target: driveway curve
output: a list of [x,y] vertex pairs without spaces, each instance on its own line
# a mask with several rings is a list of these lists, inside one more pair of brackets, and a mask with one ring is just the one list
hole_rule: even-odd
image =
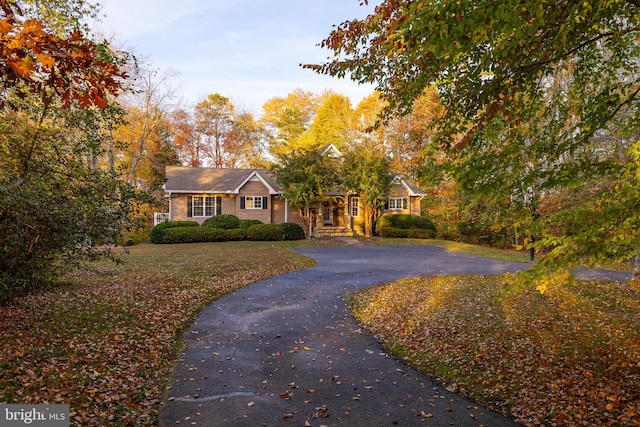
[[500,274],[528,268],[528,264],[492,260],[458,253],[427,245],[407,246],[344,246],[295,249],[300,253],[319,261],[317,266],[260,281],[219,299],[203,310],[183,337],[186,347],[178,365],[160,414],[161,425],[240,426],[409,426],[420,425],[443,426],[514,426],[513,421],[446,390],[386,352],[373,337],[363,332],[348,312],[345,295],[365,287],[407,277],[462,274]]

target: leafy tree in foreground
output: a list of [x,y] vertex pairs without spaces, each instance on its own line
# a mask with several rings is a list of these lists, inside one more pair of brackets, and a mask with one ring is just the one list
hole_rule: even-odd
[[[119,58],[104,45],[95,44],[76,30],[64,38],[61,27],[50,28],[40,20],[24,15],[21,7],[28,3],[0,1],[2,12],[0,19],[0,104],[0,265],[0,301],[48,282],[57,268],[74,260],[110,253],[100,249],[100,245],[116,242],[120,229],[128,224],[139,197],[128,184],[116,179],[109,171],[98,168],[96,159],[101,153],[100,130],[108,127],[113,116],[102,109],[119,89],[125,74],[121,71]],[[79,21],[80,17],[64,13],[64,22]],[[67,3],[59,2],[61,9]],[[25,11],[38,11],[26,7]]]
[[[602,189],[583,202],[551,214],[540,210],[529,216],[529,226],[545,233],[535,245],[550,251],[540,266],[540,271],[608,257],[618,260],[632,260],[640,247],[640,150],[639,135],[640,49],[637,39],[640,28],[640,3],[632,0],[608,0],[604,1],[490,0],[396,0],[382,2],[368,18],[341,23],[321,44],[334,52],[335,60],[323,64],[305,66],[321,73],[375,84],[388,105],[383,118],[406,114],[425,88],[435,83],[446,113],[438,122],[438,140],[456,180],[479,196],[503,198],[508,195],[530,194],[528,202],[539,202],[563,190],[585,186]],[[636,264],[635,281],[640,280],[640,265]],[[624,148],[613,155],[611,145]]]

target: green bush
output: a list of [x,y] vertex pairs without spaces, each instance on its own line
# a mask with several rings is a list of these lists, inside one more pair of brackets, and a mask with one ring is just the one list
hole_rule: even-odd
[[241,221],[235,216],[230,214],[223,214],[214,216],[204,221],[202,225],[207,227],[221,229],[233,229],[240,228]]
[[427,229],[408,229],[410,230],[406,230],[407,234],[407,238],[424,239],[430,239],[434,238],[436,234],[435,230]]
[[178,227],[166,229],[162,242],[171,244],[180,243],[218,242],[226,241],[229,239],[228,230],[220,229],[215,229],[207,227]]
[[407,236],[407,230],[387,226],[380,229],[378,233],[380,237],[387,238],[406,238]]
[[429,239],[435,237],[435,231],[428,229],[403,229],[392,227],[383,227],[380,232],[380,236],[386,238],[406,238],[425,239]]
[[281,224],[270,224],[256,223],[247,228],[224,229],[205,226],[194,226],[189,221],[179,222],[179,226],[164,225],[152,233],[154,237],[154,243],[164,243],[168,244],[183,243],[238,241],[246,240],[261,241],[295,240],[304,239],[305,235],[303,229],[299,225],[291,223]]
[[247,229],[247,236],[248,240],[257,241],[272,241],[285,240],[285,233],[283,229],[282,224],[257,224],[253,225]]
[[153,243],[165,243],[163,240],[168,229],[177,228],[193,227],[197,227],[200,225],[195,221],[166,221],[158,224],[152,228],[149,234],[150,240]]
[[376,230],[378,234],[382,235],[382,229],[389,227],[406,230],[411,229],[418,229],[431,230],[435,233],[436,228],[434,223],[428,218],[410,214],[385,214],[379,218],[376,224]]
[[303,228],[299,225],[295,223],[284,223],[280,224],[284,232],[285,240],[300,240],[305,239],[306,236]]
[[238,229],[226,230],[228,238],[228,241],[238,241],[247,240],[247,230],[243,228],[236,228]]
[[253,219],[243,219],[245,220],[240,220],[240,228],[245,229],[247,229],[253,225],[263,224],[263,222],[259,220]]

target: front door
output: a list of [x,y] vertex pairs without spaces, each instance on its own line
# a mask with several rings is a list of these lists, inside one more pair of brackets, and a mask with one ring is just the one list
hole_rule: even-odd
[[328,201],[323,203],[323,224],[326,225],[332,225],[333,223],[333,203],[330,201]]

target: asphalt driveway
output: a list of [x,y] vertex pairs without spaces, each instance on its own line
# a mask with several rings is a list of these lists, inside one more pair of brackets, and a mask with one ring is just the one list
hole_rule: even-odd
[[513,421],[443,389],[426,377],[385,352],[374,338],[362,332],[347,310],[345,295],[371,285],[418,275],[497,274],[525,269],[529,264],[498,261],[461,254],[426,245],[408,246],[352,246],[305,248],[296,251],[319,261],[317,266],[260,281],[217,300],[203,311],[183,337],[186,346],[160,415],[162,425],[239,426],[409,426],[420,425],[443,426],[516,426]]

